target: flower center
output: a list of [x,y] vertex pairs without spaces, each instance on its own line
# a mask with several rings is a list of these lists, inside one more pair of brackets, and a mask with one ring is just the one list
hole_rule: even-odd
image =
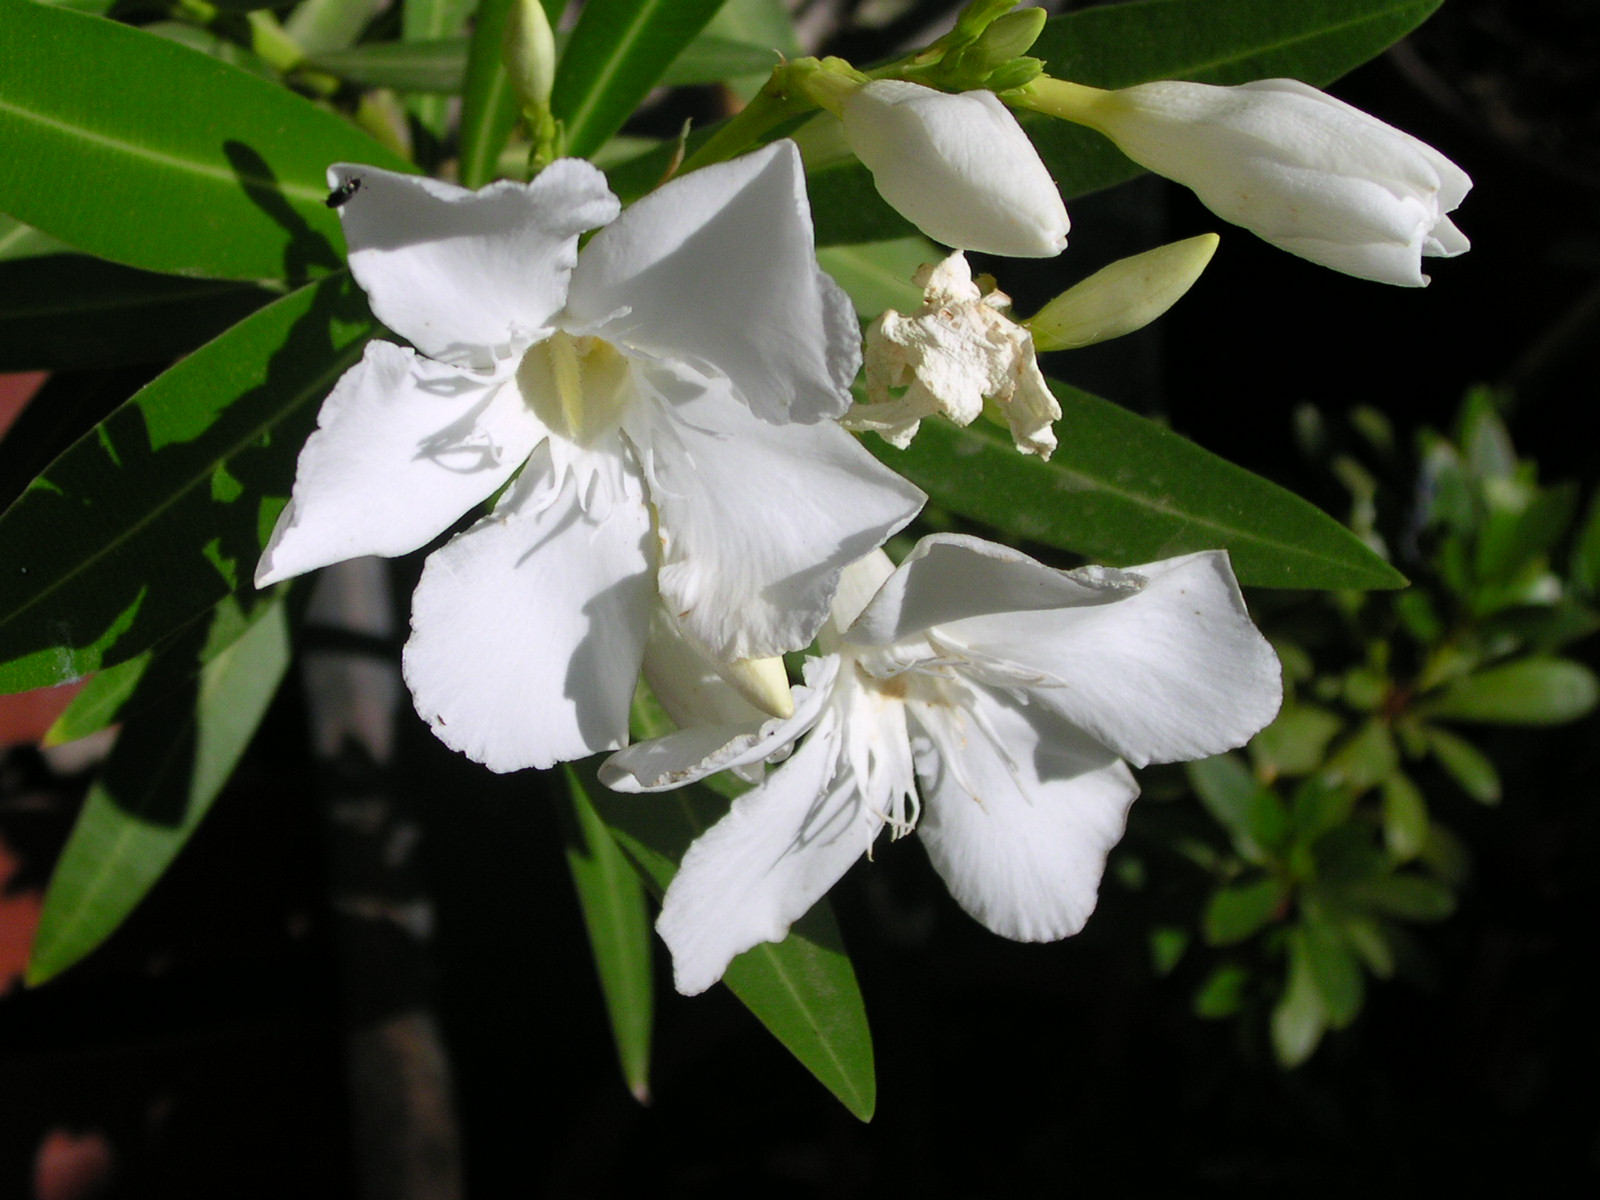
[[526,401],[549,429],[585,447],[616,428],[634,392],[629,360],[610,343],[599,338],[558,333],[527,350],[517,370],[517,383]]

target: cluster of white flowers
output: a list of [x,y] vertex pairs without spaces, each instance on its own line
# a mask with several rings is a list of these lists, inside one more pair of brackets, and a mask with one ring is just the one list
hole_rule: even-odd
[[[817,265],[800,156],[787,140],[675,179],[625,210],[589,162],[558,159],[529,183],[499,182],[480,191],[349,164],[331,170],[354,273],[378,318],[412,345],[375,340],[329,395],[255,579],[260,587],[354,556],[404,554],[430,544],[486,500],[493,509],[430,553],[415,594],[403,670],[418,711],[444,742],[498,772],[612,752],[601,777],[619,791],[656,791],[732,768],[756,784],[689,851],[660,916],[682,991],[707,988],[741,950],[781,936],[877,838],[918,830],[956,899],[991,930],[1024,941],[1060,938],[1081,928],[1137,787],[1126,765],[1200,757],[1240,745],[1272,718],[1281,699],[1278,661],[1250,621],[1224,553],[1213,551],[1121,570],[1058,571],[1001,546],[958,535],[924,538],[897,569],[879,547],[919,512],[924,496],[866,452],[840,422],[906,443],[926,416],[972,421],[988,403],[1010,423],[1019,448],[1048,457],[1060,411],[1038,371],[1030,329],[1008,320],[1004,294],[973,281],[962,250],[1044,257],[1066,246],[1067,211],[1024,131],[991,92],[949,95],[899,80],[862,83],[838,109],[845,134],[889,201],[955,253],[922,271],[923,310],[882,316],[867,333],[869,403],[851,407],[863,340],[851,302]],[[1439,154],[1303,86],[1276,82],[1235,90],[1166,83],[1074,100],[1135,159],[1191,185],[1212,208],[1296,252],[1359,275],[1420,283],[1419,256],[1466,248],[1446,216],[1468,184]],[[1063,345],[1133,328],[1173,301],[1203,266],[1216,239],[1194,239],[1090,284],[1039,322]],[[628,713],[641,671],[681,731],[628,747]],[[779,655],[819,645],[792,693]]]

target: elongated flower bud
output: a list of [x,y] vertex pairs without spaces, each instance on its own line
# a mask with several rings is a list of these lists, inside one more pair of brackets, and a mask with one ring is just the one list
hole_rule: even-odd
[[888,203],[930,237],[949,246],[1016,257],[1051,257],[1065,248],[1069,221],[1060,195],[1033,146],[1008,109],[988,90],[949,94],[904,81],[878,79],[859,88],[844,101],[841,116],[848,145],[872,173],[878,191]]
[[1347,274],[1397,285],[1422,286],[1429,280],[1421,271],[1422,256],[1455,256],[1468,250],[1469,243],[1446,215],[1459,205],[1472,184],[1466,173],[1429,145],[1295,79],[1272,79],[1228,88],[1168,80],[1100,94],[1081,88],[1073,99],[1082,109],[1059,114],[1101,130],[1137,163],[1191,188],[1209,209],[1285,250]]
[[1049,302],[1043,309],[1022,324],[1032,333],[1036,350],[1047,351],[1081,348],[1137,331],[1164,313],[1192,286],[1211,259],[1220,239],[1214,234],[1204,234],[1113,262]]

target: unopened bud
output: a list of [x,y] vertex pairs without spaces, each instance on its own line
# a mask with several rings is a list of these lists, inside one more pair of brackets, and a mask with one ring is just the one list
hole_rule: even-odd
[[792,696],[784,663],[781,657],[749,658],[716,664],[718,674],[752,705],[769,715],[785,719],[793,715],[794,709]]
[[502,60],[523,114],[536,114],[548,109],[555,74],[556,54],[554,34],[541,0],[511,0],[502,48]]
[[1210,260],[1220,239],[1214,234],[1205,234],[1114,262],[1057,297],[1023,324],[1030,330],[1037,351],[1078,348],[1118,337],[1144,327],[1171,307],[1193,284]]

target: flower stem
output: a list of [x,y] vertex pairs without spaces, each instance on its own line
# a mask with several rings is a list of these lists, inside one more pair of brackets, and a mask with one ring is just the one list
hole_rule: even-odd
[[1110,92],[1105,90],[1041,75],[1024,85],[1004,93],[1000,98],[1013,107],[1025,108],[1074,123],[1099,129],[1100,123],[1098,114]]

